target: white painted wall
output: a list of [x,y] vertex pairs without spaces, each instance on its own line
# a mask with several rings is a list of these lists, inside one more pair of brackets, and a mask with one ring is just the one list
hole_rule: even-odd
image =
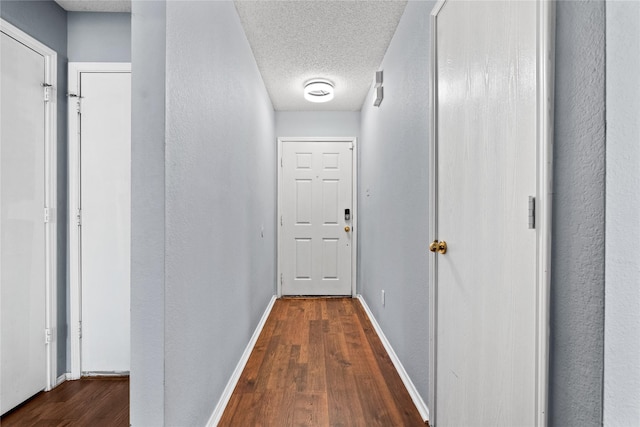
[[308,111],[303,112],[281,111],[275,112],[275,121],[276,135],[279,137],[331,137],[360,136],[360,112],[335,111],[318,111],[314,112]]
[[614,427],[640,425],[640,198],[638,194],[640,185],[640,1],[606,1],[607,39],[607,77],[606,95],[607,133],[606,166],[606,248],[604,397],[604,425]]
[[[409,2],[380,68],[384,71],[384,100],[379,108],[372,106],[372,90],[362,106],[360,153],[359,202],[359,289],[423,399],[427,401],[428,385],[428,228],[428,195],[429,81],[429,14],[435,3],[431,1]],[[381,289],[386,291],[386,305],[381,304]]]

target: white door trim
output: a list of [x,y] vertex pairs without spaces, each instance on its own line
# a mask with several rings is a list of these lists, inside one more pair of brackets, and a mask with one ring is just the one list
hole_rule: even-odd
[[[537,0],[537,21],[538,25],[537,44],[537,116],[537,143],[536,214],[535,218],[537,241],[537,323],[536,368],[537,376],[536,405],[537,427],[547,426],[549,314],[549,299],[551,256],[553,161],[554,75],[555,41],[555,2],[548,0]],[[430,236],[434,237],[438,236],[437,223],[438,177],[437,160],[438,151],[437,140],[438,134],[437,123],[438,116],[436,95],[437,91],[437,17],[447,0],[440,0],[431,11],[430,93],[430,213]],[[430,410],[432,427],[437,425],[436,393],[437,301],[437,256],[430,256],[429,263],[429,396],[428,403]]]
[[45,226],[45,267],[46,271],[45,280],[45,326],[49,333],[47,349],[47,368],[46,391],[50,390],[57,385],[57,339],[59,335],[57,328],[57,217],[56,213],[57,201],[57,55],[55,51],[6,21],[0,18],[0,30],[11,37],[30,48],[44,57],[45,65],[45,84],[51,85],[47,88],[43,88],[43,97],[46,90],[49,94],[49,101],[45,103],[45,201],[49,214],[49,218]]
[[277,298],[282,297],[282,276],[283,274],[281,262],[282,256],[282,229],[281,225],[282,205],[282,169],[281,165],[282,153],[282,146],[283,142],[341,142],[353,144],[352,168],[352,232],[351,261],[352,265],[351,292],[352,297],[356,297],[357,257],[358,228],[357,221],[358,216],[357,195],[357,137],[277,137],[277,166],[278,173],[277,180],[278,184],[277,199],[277,214],[276,218],[277,236],[277,252],[278,256],[277,267]]
[[69,92],[68,113],[68,137],[69,145],[68,149],[69,203],[69,251],[70,309],[70,315],[69,332],[71,348],[70,361],[71,370],[70,379],[79,379],[81,375],[81,266],[80,258],[81,254],[81,243],[79,226],[80,188],[80,157],[79,124],[78,113],[81,107],[80,88],[80,76],[82,72],[131,72],[131,63],[69,62],[68,67],[68,88]]

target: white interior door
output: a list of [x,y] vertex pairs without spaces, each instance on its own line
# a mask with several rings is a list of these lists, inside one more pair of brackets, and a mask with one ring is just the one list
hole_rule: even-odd
[[129,72],[81,72],[80,77],[81,110],[80,115],[80,136],[81,282],[82,331],[81,342],[81,367],[83,373],[129,372],[130,363],[130,216],[131,76]]
[[446,1],[437,14],[435,34],[437,42],[435,53],[437,147],[436,238],[447,243],[446,254],[435,253],[436,320],[435,421],[436,426],[531,426],[543,423],[544,402],[539,402],[540,370],[544,365],[540,336],[547,331],[541,328],[538,265],[538,231],[529,225],[529,196],[538,196],[537,173],[539,76],[538,59],[538,1]]
[[1,279],[0,400],[1,414],[6,412],[46,387],[45,300],[45,227],[44,218],[45,196],[45,111],[42,85],[45,80],[45,57],[2,32],[1,37],[1,91],[0,208],[0,271]]
[[352,295],[353,201],[353,142],[332,142],[286,141],[282,143],[281,182],[281,244],[280,258],[282,295]]

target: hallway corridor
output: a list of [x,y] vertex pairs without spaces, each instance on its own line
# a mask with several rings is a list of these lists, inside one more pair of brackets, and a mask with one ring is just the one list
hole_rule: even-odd
[[349,298],[313,299],[294,298],[277,300],[222,417],[219,426],[424,426],[423,422],[399,376],[358,300]]

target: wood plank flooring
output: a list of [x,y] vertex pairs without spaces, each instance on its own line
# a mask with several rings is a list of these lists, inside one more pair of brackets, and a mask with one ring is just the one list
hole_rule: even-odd
[[[377,335],[358,300],[349,298],[327,299],[281,299],[276,302],[223,416],[219,425],[236,427],[339,426],[357,427],[362,426],[425,426],[420,416]],[[99,378],[66,382],[50,392],[39,394],[0,419],[1,427],[54,426],[129,426],[129,378]]]
[[49,392],[42,392],[20,406],[4,415],[0,420],[0,426],[5,427],[25,427],[36,426],[40,427],[85,426],[124,427],[129,426],[129,377],[103,378],[90,378],[73,381],[67,381]]
[[327,299],[281,299],[276,302],[218,426],[368,426],[425,426],[406,389],[358,300],[349,298]]

